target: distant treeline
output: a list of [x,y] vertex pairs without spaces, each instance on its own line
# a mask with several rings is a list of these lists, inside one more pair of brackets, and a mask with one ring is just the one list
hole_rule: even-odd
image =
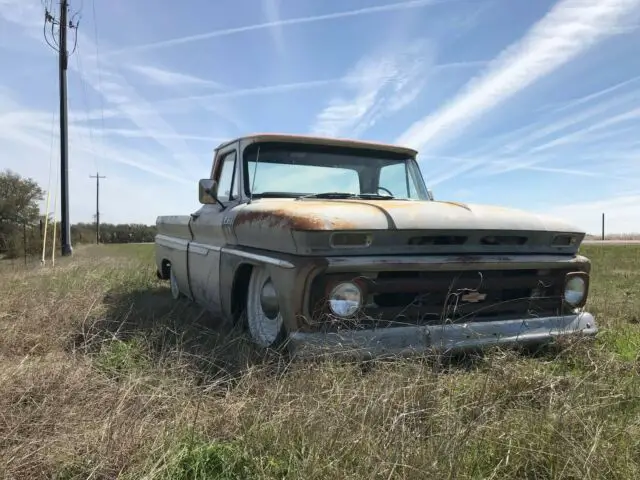
[[[27,255],[41,254],[45,232],[45,216],[41,214],[37,203],[44,198],[44,192],[34,180],[23,178],[11,171],[0,172],[0,258],[15,258]],[[128,243],[153,242],[156,231],[155,225],[127,224],[114,224],[102,223],[100,227],[100,243]],[[96,230],[95,223],[79,223],[71,226],[71,244],[96,243]],[[51,256],[51,248],[54,231],[54,226],[50,216],[46,233],[47,255]],[[61,230],[59,221],[55,226],[56,250],[60,247]]]
[[[17,258],[26,255],[40,255],[42,251],[44,232],[44,217],[36,223],[22,226],[12,229],[12,235],[0,235],[0,256],[7,258]],[[153,242],[157,227],[138,224],[100,224],[100,244]],[[96,237],[95,224],[79,223],[71,226],[71,240],[72,246],[84,244],[96,243]],[[54,230],[54,226],[51,221],[47,226],[47,244],[46,255],[50,257]],[[60,249],[61,229],[59,221],[55,227],[56,242],[55,246],[56,252]]]
[[[153,242],[156,232],[156,225],[151,226],[142,224],[118,224],[100,223],[99,243],[130,243]],[[72,243],[96,243],[96,228],[95,224],[85,223],[79,223],[71,226]]]

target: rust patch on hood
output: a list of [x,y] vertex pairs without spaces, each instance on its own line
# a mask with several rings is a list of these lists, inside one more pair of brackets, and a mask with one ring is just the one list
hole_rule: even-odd
[[299,212],[294,208],[280,209],[257,211],[243,211],[238,214],[234,222],[234,227],[239,227],[247,224],[255,227],[268,228],[285,228],[297,230],[341,230],[358,228],[346,218],[330,217],[326,215],[316,214],[309,212]]
[[364,230],[423,230],[427,229],[442,230],[501,230],[524,231],[573,231],[563,222],[552,219],[544,219],[539,216],[519,210],[480,205],[470,205],[454,202],[391,200],[340,199],[316,199],[300,201],[292,199],[260,199],[251,203],[235,207],[233,224],[234,228],[259,230],[286,229],[309,231]]

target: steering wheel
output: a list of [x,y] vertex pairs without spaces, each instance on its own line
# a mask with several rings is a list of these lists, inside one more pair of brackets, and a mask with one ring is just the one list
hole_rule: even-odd
[[393,197],[394,196],[392,192],[386,188],[381,186],[378,186],[378,191],[380,190],[384,190],[386,192],[391,196]]

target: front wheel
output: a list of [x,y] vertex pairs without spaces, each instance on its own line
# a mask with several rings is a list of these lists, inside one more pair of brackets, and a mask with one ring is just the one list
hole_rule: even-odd
[[278,348],[286,338],[286,331],[279,305],[277,291],[265,267],[253,267],[247,293],[246,314],[247,327],[252,341],[263,348]]

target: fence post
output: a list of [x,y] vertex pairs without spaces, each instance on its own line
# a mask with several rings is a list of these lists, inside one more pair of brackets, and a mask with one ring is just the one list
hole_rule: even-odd
[[602,219],[601,236],[601,240],[605,241],[605,213],[602,213]]

